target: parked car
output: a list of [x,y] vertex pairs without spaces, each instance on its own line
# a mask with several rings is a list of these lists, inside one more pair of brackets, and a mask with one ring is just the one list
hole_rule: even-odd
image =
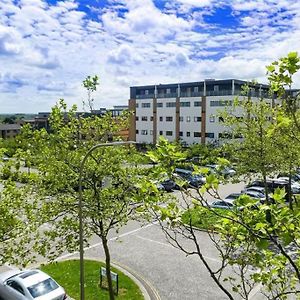
[[24,271],[17,270],[5,272],[0,275],[0,297],[4,300],[64,300],[68,299],[65,290],[53,279],[49,275],[39,270],[36,269],[32,270],[22,270]]
[[[300,173],[296,173],[291,175],[292,180],[296,181],[296,182],[300,181]],[[281,174],[278,174],[277,178],[285,177],[288,178],[289,176],[289,174],[279,173]]]
[[230,177],[235,175],[236,173],[236,172],[233,168],[227,167],[229,166],[221,167],[220,165],[214,164],[210,164],[205,167],[209,168],[212,171],[216,173],[218,173],[225,177]]
[[217,200],[213,202],[210,206],[212,208],[227,209],[232,210],[234,208],[234,204],[233,201],[227,200],[223,199],[225,200]]
[[171,179],[167,179],[161,182],[160,183],[160,184],[163,188],[165,191],[170,192],[174,190],[177,190],[181,188],[175,183],[177,182],[175,182]]
[[242,192],[249,191],[258,192],[264,195],[265,195],[265,188],[260,186],[250,186],[252,187],[247,187],[243,190],[242,191]]
[[198,174],[192,174],[194,173],[190,170],[176,168],[175,171],[182,179],[186,180],[191,187],[193,187],[197,188],[204,184],[206,181],[206,180],[205,176]]
[[[300,183],[297,182],[292,179],[291,182],[291,189],[292,193],[297,194],[299,194],[300,192]],[[281,178],[277,178],[277,180],[285,182],[288,184],[289,182],[289,178],[287,177],[279,177]]]
[[259,192],[245,190],[240,193],[233,193],[229,195],[224,199],[227,200],[234,200],[240,197],[241,196],[246,195],[254,199],[256,199],[260,201],[260,202],[264,202],[266,198],[265,195]]
[[[287,182],[285,181],[275,179],[277,180],[274,180],[268,179],[266,182],[266,183],[268,190],[269,193],[273,193],[274,192],[276,188],[283,188],[287,190],[288,188]],[[249,185],[248,183],[247,188],[252,187],[265,187],[265,182],[262,180],[253,180]]]

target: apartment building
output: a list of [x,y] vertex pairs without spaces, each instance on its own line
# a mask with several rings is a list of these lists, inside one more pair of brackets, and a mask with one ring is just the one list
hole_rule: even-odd
[[[132,115],[130,125],[129,139],[141,143],[154,143],[158,140],[159,136],[163,136],[171,141],[179,140],[186,144],[201,143],[215,143],[222,139],[226,130],[221,118],[218,117],[220,111],[227,106],[231,106],[236,96],[245,97],[241,96],[242,92],[242,86],[250,83],[242,80],[233,79],[219,80],[210,79],[202,81],[186,83],[172,84],[166,84],[142,86],[134,86],[130,88],[129,110],[132,111]],[[269,85],[259,84],[249,84],[250,88],[249,95],[254,101],[263,98],[272,105],[274,101],[268,94]]]

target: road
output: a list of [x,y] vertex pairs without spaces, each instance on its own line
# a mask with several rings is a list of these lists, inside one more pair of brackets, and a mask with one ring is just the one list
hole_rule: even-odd
[[[141,276],[156,289],[162,300],[200,300],[228,299],[225,295],[216,285],[210,277],[203,264],[197,256],[192,256],[186,257],[184,253],[170,245],[166,240],[160,228],[157,224],[148,224],[142,227],[140,223],[131,221],[117,233],[110,234],[109,248],[110,247],[112,261],[128,267]],[[198,231],[197,235],[201,248],[205,257],[209,261],[213,268],[217,268],[220,262],[216,251],[206,233]],[[85,257],[95,259],[105,259],[100,240],[95,237],[90,242],[91,246],[85,251]],[[241,183],[237,184],[229,184],[220,187],[220,195],[223,197],[232,192],[239,192],[244,185]],[[62,258],[69,258],[78,257],[78,253],[74,254],[66,254]],[[258,300],[256,293],[250,300]],[[180,198],[181,197],[179,191],[174,193]]]

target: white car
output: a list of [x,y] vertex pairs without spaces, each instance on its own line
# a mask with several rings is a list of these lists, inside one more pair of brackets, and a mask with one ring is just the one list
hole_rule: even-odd
[[[300,193],[300,183],[293,180],[291,180],[291,187],[292,193],[296,194]],[[279,181],[285,182],[287,183],[289,182],[289,178],[287,177],[281,177],[276,179]]]
[[35,269],[33,270],[22,270],[24,271],[17,270],[5,272],[0,274],[0,300],[5,300],[64,300],[68,299],[64,289],[55,281],[48,275],[40,270]]

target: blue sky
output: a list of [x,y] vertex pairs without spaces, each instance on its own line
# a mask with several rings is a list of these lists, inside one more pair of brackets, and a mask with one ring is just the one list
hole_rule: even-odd
[[[64,98],[70,104],[77,104],[80,111],[85,94],[81,83],[87,75],[97,74],[100,78],[100,86],[95,96],[95,104],[96,108],[127,104],[130,86],[174,82],[200,81],[206,78],[236,78],[250,80],[254,78],[265,83],[265,65],[292,51],[300,51],[300,2],[293,0],[107,0],[68,0],[64,1],[52,0],[0,0],[0,113],[49,111],[59,98]],[[300,87],[300,76],[295,77],[295,87]]]

